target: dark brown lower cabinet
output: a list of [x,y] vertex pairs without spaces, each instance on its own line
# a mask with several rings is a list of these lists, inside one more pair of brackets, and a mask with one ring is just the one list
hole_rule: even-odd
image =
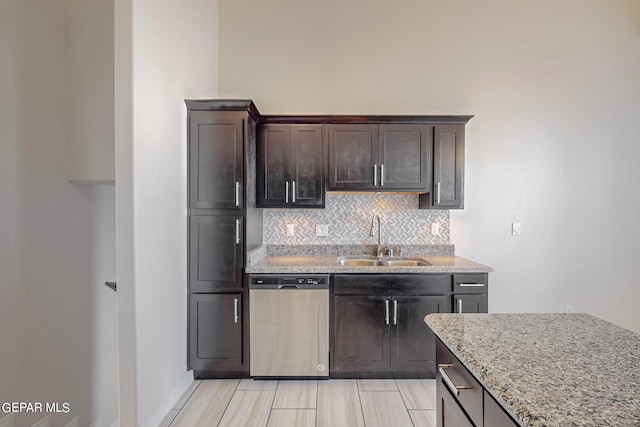
[[215,371],[222,371],[221,376],[233,375],[235,371],[241,371],[246,370],[243,354],[242,293],[231,293],[229,294],[191,294],[189,310],[189,369],[196,371],[207,371],[211,372],[207,377],[216,377]]
[[459,313],[488,313],[488,299],[486,294],[466,294],[464,295],[454,295],[454,299],[453,304],[454,312]]
[[518,426],[505,411],[447,347],[437,338],[436,345],[438,371],[436,377],[437,413],[437,427],[514,427]]
[[[383,295],[375,296],[353,295],[333,295],[333,339],[331,355],[331,377],[343,377],[381,378],[392,377],[435,378],[435,335],[424,323],[424,318],[428,313],[451,312],[450,295]],[[357,288],[361,284],[380,285],[387,290],[393,288],[402,294],[402,276],[378,276],[374,278],[365,275],[360,279],[355,275],[338,277],[338,286]],[[414,283],[418,276],[413,276]],[[421,279],[429,282],[427,277]]]
[[437,398],[437,427],[474,427],[474,425],[467,417],[462,409],[451,394],[447,392],[443,383],[438,381],[436,388]]
[[389,339],[390,331],[386,323],[385,309],[386,297],[357,296],[338,296],[334,297],[333,315],[335,320],[334,329],[334,335],[335,345],[333,359],[331,366],[332,370],[353,371],[373,371],[386,370],[390,369],[389,350]]
[[395,371],[422,372],[432,379],[435,375],[435,366],[436,354],[434,345],[435,335],[429,327],[425,328],[424,318],[427,313],[435,313],[450,312],[450,307],[447,296],[400,296],[391,298],[392,322],[391,328],[394,332],[392,337],[391,363]]

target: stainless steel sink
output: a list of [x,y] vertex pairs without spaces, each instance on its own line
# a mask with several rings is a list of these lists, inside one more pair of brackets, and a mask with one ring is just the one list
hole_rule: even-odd
[[419,258],[377,258],[355,257],[339,257],[338,262],[341,266],[354,267],[411,267],[428,266],[432,264]]
[[340,257],[338,261],[341,266],[377,266],[379,265],[377,260],[367,259],[340,259]]
[[391,267],[395,266],[400,267],[400,266],[405,267],[427,266],[431,264],[423,260],[415,260],[405,259],[403,260],[383,260],[379,261],[380,265]]

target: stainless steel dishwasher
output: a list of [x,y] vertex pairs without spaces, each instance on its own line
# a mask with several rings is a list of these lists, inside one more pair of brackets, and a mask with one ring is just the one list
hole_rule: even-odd
[[328,377],[329,347],[329,275],[282,275],[274,276],[250,275],[250,375],[254,377],[294,377],[298,378],[317,377]]

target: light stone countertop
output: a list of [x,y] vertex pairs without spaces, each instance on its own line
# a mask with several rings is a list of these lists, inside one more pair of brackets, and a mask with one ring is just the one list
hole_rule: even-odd
[[462,362],[497,401],[523,426],[625,426],[640,426],[640,335],[587,314],[429,314],[424,320],[442,341]]
[[413,259],[419,258],[429,262],[430,266],[406,267],[395,266],[391,267],[361,267],[341,266],[338,261],[338,256],[318,255],[314,256],[304,255],[286,255],[284,256],[265,256],[254,264],[247,266],[246,272],[251,274],[302,273],[417,273],[486,273],[494,271],[489,267],[455,256],[415,255],[409,257]]

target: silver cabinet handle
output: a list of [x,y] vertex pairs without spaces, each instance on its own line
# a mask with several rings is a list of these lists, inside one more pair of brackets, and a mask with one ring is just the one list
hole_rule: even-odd
[[381,174],[380,181],[380,186],[384,186],[384,164],[381,164],[380,167],[380,176]]
[[234,298],[234,323],[238,323],[239,317],[239,300],[238,298]]
[[376,186],[377,186],[377,164],[374,164],[373,167],[374,176],[373,181],[373,185]]
[[289,204],[289,183],[290,182],[286,181],[285,186],[285,203]]
[[463,303],[462,298],[458,297],[457,300],[458,309],[458,313],[461,314],[463,313],[462,304]]
[[440,194],[440,186],[441,186],[440,182],[438,182],[436,188],[436,203],[439,204],[440,204],[441,197]]
[[458,396],[460,390],[467,389],[471,389],[471,386],[465,385],[456,386],[445,371],[444,369],[454,366],[451,364],[438,364],[438,370],[441,375],[443,380],[449,389],[454,395]]
[[393,324],[396,325],[397,325],[398,302],[399,301],[395,300],[393,302],[393,311],[394,309],[393,318]]
[[239,182],[235,182],[235,206],[239,206],[240,200],[240,184]]
[[385,300],[385,321],[388,326],[389,324],[389,300]]
[[459,286],[462,287],[483,287],[486,285],[483,283],[459,283]]
[[235,230],[236,244],[240,244],[240,219],[236,219],[236,226]]
[[292,181],[292,203],[295,203],[296,201],[296,182],[294,181]]

